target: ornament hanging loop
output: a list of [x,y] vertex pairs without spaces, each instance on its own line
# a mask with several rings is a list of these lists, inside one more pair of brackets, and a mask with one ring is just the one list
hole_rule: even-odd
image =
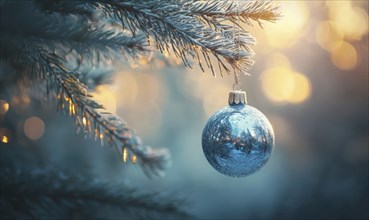
[[234,83],[232,87],[234,91],[241,91],[242,90],[241,85],[240,83]]
[[239,81],[239,76],[241,72],[240,61],[240,30],[240,18],[239,20],[240,12],[240,5],[238,1],[235,1],[237,9],[237,23],[238,27],[237,28],[238,34],[237,38],[238,38],[236,41],[236,25],[234,22],[233,29],[233,38],[236,48],[235,54],[237,54],[236,56],[236,60],[234,70],[234,79],[233,90],[236,90],[241,91],[241,84]]

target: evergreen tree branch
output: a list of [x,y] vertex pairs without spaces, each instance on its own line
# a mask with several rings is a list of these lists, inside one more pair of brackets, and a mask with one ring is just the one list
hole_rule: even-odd
[[1,196],[2,218],[33,218],[42,219],[59,218],[63,219],[70,218],[76,210],[83,219],[105,219],[118,218],[123,219],[152,218],[150,219],[161,218],[182,219],[190,217],[190,214],[182,208],[184,200],[174,199],[157,192],[141,192],[121,184],[113,184],[95,179],[58,172],[58,173],[45,170],[29,170],[27,173],[22,170],[13,170],[2,167],[0,172],[1,180]]
[[[97,140],[98,138],[103,146],[105,141],[122,155],[124,161],[130,160],[134,163],[138,162],[142,166],[145,173],[149,176],[153,173],[157,175],[162,175],[165,168],[168,164],[169,160],[169,153],[164,149],[154,149],[143,145],[141,140],[133,131],[129,129],[126,122],[122,119],[103,110],[103,106],[95,102],[87,92],[87,87],[79,81],[75,74],[67,70],[64,65],[63,59],[59,56],[39,47],[32,49],[34,66],[32,71],[35,78],[45,79],[48,84],[47,88],[53,88],[56,92],[59,100],[58,107],[58,111],[61,111],[70,116],[74,117],[78,129],[77,131],[83,130],[86,136],[92,136]],[[127,150],[131,152],[131,158],[129,158]]]
[[[98,17],[93,20],[88,19],[84,16],[79,16],[55,14],[44,14],[32,3],[27,1],[22,7],[24,16],[19,17],[16,12],[19,10],[18,4],[14,3],[9,3],[0,11],[4,12],[8,22],[1,22],[1,27],[2,46],[6,45],[13,49],[17,48],[25,41],[31,41],[48,46],[50,50],[64,51],[64,56],[72,51],[76,51],[80,55],[89,60],[97,57],[99,63],[99,57],[104,56],[108,58],[127,54],[134,58],[148,52],[148,45],[146,37],[142,34],[134,36],[129,32],[120,30],[112,24],[103,19]],[[65,4],[76,5],[77,4],[65,2]],[[57,3],[49,3],[52,5]],[[78,6],[75,10],[78,11]]]
[[[139,30],[143,31],[145,34],[153,36],[156,42],[156,46],[162,51],[172,49],[176,56],[181,58],[186,66],[190,66],[188,59],[189,56],[198,61],[199,65],[203,70],[200,55],[215,76],[215,70],[209,55],[214,56],[218,63],[219,71],[225,70],[229,74],[230,70],[225,61],[234,68],[240,68],[246,72],[252,64],[251,56],[254,54],[246,50],[237,51],[239,45],[229,38],[225,38],[219,33],[210,28],[205,24],[196,19],[191,13],[191,5],[194,1],[186,1],[182,0],[178,1],[161,1],[157,0],[141,1],[128,0],[124,1],[102,0],[97,2],[95,6],[101,8],[106,11],[107,16],[120,20],[122,27],[130,30],[134,34]],[[239,43],[245,43],[252,44],[246,34],[241,34]]]
[[252,25],[251,20],[257,21],[261,27],[262,20],[266,21],[275,22],[280,16],[278,12],[278,7],[273,5],[271,0],[260,0],[246,1],[242,0],[224,1],[211,0],[209,1],[199,0],[194,2],[193,6],[191,7],[191,11],[193,14],[198,16],[210,23],[217,22],[213,24],[218,27],[219,21],[230,21],[237,25],[238,25],[238,19],[243,23],[250,25]]
[[48,46],[50,49],[59,50],[63,49],[68,53],[71,49],[83,56],[87,56],[88,59],[92,59],[93,56],[99,54],[111,58],[114,54],[119,56],[125,52],[133,58],[137,58],[138,55],[148,52],[148,46],[146,38],[144,35],[138,35],[134,37],[130,35],[121,33],[111,29],[110,30],[103,27],[90,27],[80,26],[67,29],[61,32],[57,31],[53,33],[44,34],[43,36],[36,36],[30,40],[42,43]]

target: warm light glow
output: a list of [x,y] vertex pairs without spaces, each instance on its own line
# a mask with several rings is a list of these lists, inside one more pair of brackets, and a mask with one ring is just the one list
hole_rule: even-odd
[[267,66],[272,67],[280,66],[281,67],[286,67],[290,68],[291,66],[289,59],[284,54],[280,53],[276,53],[272,54],[270,59],[268,59]]
[[136,69],[139,65],[135,62],[137,61],[135,61],[130,64],[130,65],[132,69]]
[[30,103],[30,98],[26,95],[21,95],[17,96],[12,96],[10,102],[9,106],[11,106],[14,111],[21,114],[28,108],[28,104]]
[[6,128],[0,128],[0,136],[1,142],[5,144],[9,142],[10,138],[11,135],[9,130]]
[[120,76],[118,79],[119,80],[118,84],[119,84],[118,90],[116,92],[115,97],[119,97],[118,102],[119,106],[131,106],[136,100],[137,99],[138,87],[135,76],[139,75],[137,74],[135,75],[131,73],[127,73],[124,72],[116,74]]
[[294,87],[294,79],[290,69],[285,67],[276,67],[266,70],[262,75],[262,88],[266,96],[271,100],[277,102],[281,102],[286,101],[293,91]]
[[84,117],[83,116],[82,121],[84,126],[86,126],[87,122],[86,124],[86,118]]
[[342,44],[336,49],[332,51],[331,56],[332,61],[335,66],[343,70],[350,70],[355,68],[357,64],[357,54],[356,50],[350,43],[346,42],[342,42]]
[[72,115],[72,104],[71,103],[73,102],[69,101],[69,115]]
[[22,97],[21,98],[23,103],[25,104],[29,104],[30,102],[30,98],[26,95],[22,95]]
[[293,91],[290,95],[287,100],[288,101],[292,103],[299,103],[304,101],[310,96],[311,92],[311,88],[310,81],[303,75],[298,73],[294,73],[296,74],[293,74],[294,80],[294,87]]
[[103,140],[104,136],[103,132],[102,134],[101,132],[99,136],[100,140]]
[[118,89],[113,91],[117,100],[117,104],[122,109],[124,109],[125,115],[132,127],[137,127],[140,134],[153,134],[160,127],[162,120],[162,100],[164,100],[167,93],[165,92],[166,86],[160,80],[158,75],[148,72],[122,72],[117,74],[118,75],[116,83]]
[[8,102],[4,100],[0,100],[0,107],[1,105],[0,111],[0,115],[5,115],[9,109],[9,104]]
[[94,130],[95,132],[94,138],[96,141],[99,136],[98,128],[97,130],[96,127]]
[[75,105],[73,104],[71,104],[72,110],[72,115],[75,115],[76,114]]
[[102,104],[106,110],[112,113],[115,113],[116,111],[117,106],[115,97],[113,93],[109,87],[102,85],[101,85],[96,88],[96,92],[91,93],[91,96],[92,94],[94,100],[100,104]]
[[160,81],[152,74],[139,74],[135,76],[138,83],[139,81],[138,86],[137,99],[140,100],[137,104],[142,104],[148,107],[147,105],[150,105],[157,104],[157,100],[160,96],[160,90],[162,86],[161,84],[160,86]]
[[319,24],[316,30],[316,39],[318,44],[324,49],[328,51],[332,51],[332,50],[336,49],[342,45],[343,35],[342,31],[336,26],[336,24],[330,21],[324,21]]
[[181,64],[182,64],[182,59],[176,56],[174,52],[171,49],[170,51],[164,50],[162,53],[165,58],[166,62],[171,66],[177,66]]
[[167,58],[168,63],[169,61],[169,65],[173,66],[177,66],[182,64],[182,62],[183,62],[181,58],[180,58],[175,55],[170,56],[169,58]]
[[131,160],[132,163],[136,163],[137,159],[136,155],[132,155]]
[[35,116],[28,118],[24,123],[24,132],[27,137],[32,140],[36,140],[40,138],[44,133],[45,125],[44,127],[44,122],[39,118]]
[[169,52],[166,50],[164,50],[163,53],[164,57],[167,58],[170,56]]
[[128,161],[127,160],[128,155],[127,150],[124,146],[122,156],[124,162]]
[[343,33],[345,39],[350,40],[360,40],[364,35],[368,33],[368,15],[366,11],[358,7],[352,6],[352,1],[327,1],[326,3],[329,10],[329,15],[332,20],[336,25]]
[[3,135],[5,136],[2,136],[1,141],[4,143],[8,143],[8,141],[9,141],[7,136]]
[[143,56],[139,58],[138,61],[140,64],[141,65],[146,65],[150,62],[149,61],[148,57]]
[[276,67],[266,70],[262,75],[262,85],[263,91],[268,98],[273,101],[278,102],[288,102],[296,104],[305,101],[311,94],[311,88],[310,81],[302,74],[293,71],[289,68],[285,67]]
[[298,39],[303,35],[303,31],[306,24],[309,18],[309,9],[305,1],[284,1],[283,4],[283,17],[275,23],[264,23],[264,29],[267,39],[267,41],[271,47],[278,48],[284,48],[293,45],[296,41]]

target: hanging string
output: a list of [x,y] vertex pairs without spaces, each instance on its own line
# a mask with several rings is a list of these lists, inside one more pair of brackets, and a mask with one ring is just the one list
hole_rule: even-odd
[[240,42],[239,44],[240,38],[240,18],[239,20],[240,12],[240,6],[239,1],[235,1],[236,6],[237,10],[237,26],[238,31],[237,35],[237,43],[236,40],[236,25],[234,22],[233,27],[234,27],[233,34],[233,38],[234,42],[236,45],[236,54],[237,52],[236,59],[236,64],[234,68],[234,79],[235,83],[233,85],[233,90],[241,90],[241,84],[239,81],[239,76],[241,72],[240,65]]

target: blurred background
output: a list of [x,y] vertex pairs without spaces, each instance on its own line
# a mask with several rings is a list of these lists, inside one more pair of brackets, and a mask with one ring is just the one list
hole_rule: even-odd
[[259,42],[254,46],[256,63],[248,76],[241,77],[242,88],[246,90],[249,104],[259,109],[270,119],[275,131],[276,145],[271,159],[261,171],[245,178],[232,178],[221,175],[209,165],[202,151],[201,142],[202,130],[208,118],[215,112],[227,104],[228,92],[232,89],[233,77],[227,76],[214,78],[210,72],[204,74],[194,63],[193,69],[187,69],[171,54],[160,55],[154,52],[150,58],[142,58],[137,62],[121,66],[108,85],[99,86],[93,96],[109,110],[124,118],[149,146],[169,148],[172,156],[172,166],[168,169],[164,178],[147,178],[138,166],[123,163],[113,151],[106,150],[92,140],[84,140],[83,135],[77,134],[71,119],[55,112],[56,102],[35,99],[30,91],[10,87],[1,94],[0,108],[1,122],[0,134],[2,158],[17,155],[16,166],[52,166],[59,170],[75,170],[81,174],[88,174],[113,182],[122,182],[140,189],[154,189],[187,199],[187,208],[199,219],[278,219],[315,218],[368,219],[368,1],[343,1],[324,0],[318,1],[279,1],[282,5],[281,11],[284,16],[276,23],[263,23],[263,29],[256,23],[251,27],[247,27]]

